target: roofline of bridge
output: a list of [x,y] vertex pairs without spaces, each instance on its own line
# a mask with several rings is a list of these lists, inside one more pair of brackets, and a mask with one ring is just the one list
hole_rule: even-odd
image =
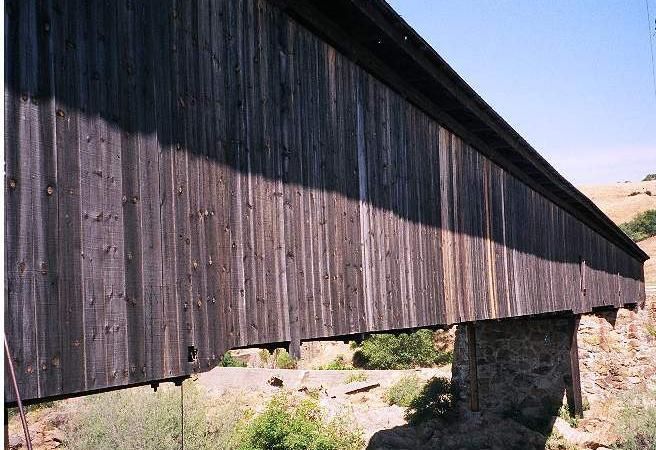
[[568,181],[550,164],[460,77],[438,53],[389,5],[381,0],[270,0],[404,97],[458,135],[479,151],[532,188],[580,220],[585,224],[642,262],[650,257],[634,242],[589,199]]

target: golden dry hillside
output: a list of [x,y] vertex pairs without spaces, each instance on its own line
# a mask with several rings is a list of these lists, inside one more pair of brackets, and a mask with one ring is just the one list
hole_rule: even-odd
[[[610,185],[597,185],[581,186],[580,190],[587,196],[614,221],[619,224],[629,221],[639,213],[651,209],[656,209],[656,181],[642,182],[618,183]],[[646,194],[646,192],[651,192],[651,196]],[[637,195],[630,195],[637,192]]]
[[[629,221],[638,214],[650,209],[656,209],[656,181],[642,182],[618,183],[610,185],[597,185],[581,186],[580,190],[587,196],[606,214],[614,221],[619,224]],[[637,243],[641,248],[650,255],[651,259],[645,264],[645,278],[647,283],[656,283],[656,236]],[[653,195],[646,195],[649,191]]]
[[639,245],[645,252],[649,254],[651,259],[645,263],[645,277],[646,283],[651,284],[656,284],[656,236],[655,236],[638,243]]

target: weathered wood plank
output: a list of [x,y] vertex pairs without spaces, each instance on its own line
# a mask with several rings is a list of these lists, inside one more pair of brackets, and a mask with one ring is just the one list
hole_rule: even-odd
[[[39,147],[40,166],[38,170],[41,174],[33,209],[36,237],[34,251],[38,274],[35,279],[35,299],[37,303],[39,362],[41,393],[45,395],[52,393],[58,394],[62,392],[60,323],[57,291],[58,267],[57,254],[58,218],[57,201],[57,161],[55,139],[55,123],[56,117],[53,80],[48,70],[40,70],[38,74],[38,86],[34,97],[38,105],[39,125],[38,137]],[[52,64],[54,56],[52,34],[44,28],[41,32],[37,32],[38,60],[39,67]],[[48,23],[52,14],[52,6],[49,1],[38,5],[37,23]]]
[[[379,75],[387,70],[360,45],[340,51],[327,40],[345,37],[334,23],[327,36],[316,34],[269,0],[117,3],[95,1],[64,8],[58,1],[7,2],[6,33],[8,68],[5,75],[7,197],[6,210],[8,335],[20,374],[21,389],[33,398],[161,379],[209,369],[227,348],[333,336],[572,310],[583,312],[598,306],[619,306],[644,299],[643,263],[628,249],[555,204],[552,196],[539,191],[507,160],[491,159],[486,146],[398,78]],[[199,361],[187,363],[188,346],[199,349]]]

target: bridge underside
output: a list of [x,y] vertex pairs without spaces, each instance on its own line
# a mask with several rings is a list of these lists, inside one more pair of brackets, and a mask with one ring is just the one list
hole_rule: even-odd
[[[510,154],[475,134],[475,122],[448,115],[455,103],[417,92],[393,65],[317,9],[307,14],[286,1],[244,0],[207,2],[145,1],[136,2],[8,0],[6,8],[5,124],[7,283],[5,327],[23,398],[42,399],[173,379],[212,368],[228,348],[291,343],[292,351],[304,340],[571,311],[577,313],[643,301],[643,254],[605,219],[573,209],[555,189],[531,181],[535,176],[501,156]],[[14,401],[14,392],[5,389],[5,400]]]

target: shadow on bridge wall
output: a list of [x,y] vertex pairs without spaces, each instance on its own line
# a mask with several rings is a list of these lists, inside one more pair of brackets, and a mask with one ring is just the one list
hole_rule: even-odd
[[[183,150],[214,161],[238,173],[251,173],[270,180],[339,194],[356,202],[361,199],[357,130],[359,122],[369,163],[366,202],[407,220],[435,227],[455,227],[456,223],[441,223],[439,184],[431,175],[439,172],[439,157],[435,155],[437,135],[428,135],[429,121],[422,113],[410,112],[401,96],[375,81],[344,57],[329,50],[317,37],[292,24],[287,16],[265,1],[178,2],[173,0],[121,1],[6,1],[5,87],[11,95],[5,120],[11,136],[5,151],[19,152],[21,128],[39,134],[40,142],[59,142],[58,152],[74,151],[74,142],[93,139],[99,127],[115,132],[113,146],[137,137],[156,142],[162,151]],[[526,226],[532,211],[528,197],[513,204],[521,223],[513,240],[503,236],[495,219],[490,238],[522,252],[548,259],[578,264],[580,252],[562,248],[545,251],[551,236]],[[458,211],[457,232],[479,237],[487,233],[482,215],[482,174],[479,169],[461,173],[460,183],[451,195],[458,197],[462,207],[475,203],[469,213]],[[606,262],[591,258],[587,263],[591,267],[636,278],[640,275],[626,267],[607,268]],[[48,136],[47,122],[57,120],[56,132],[71,131],[79,136]],[[25,114],[34,114],[35,127],[19,125]],[[569,238],[578,247],[580,240],[566,231],[563,239]]]
[[370,440],[368,450],[409,448],[426,449],[471,449],[518,450],[545,449],[556,418],[572,407],[570,349],[572,322],[570,317],[549,317],[551,318],[518,319],[481,322],[476,325],[476,342],[480,412],[472,414],[469,404],[469,372],[467,335],[464,324],[457,328],[452,379],[458,393],[454,417],[434,420],[416,426],[407,425],[377,432]]

